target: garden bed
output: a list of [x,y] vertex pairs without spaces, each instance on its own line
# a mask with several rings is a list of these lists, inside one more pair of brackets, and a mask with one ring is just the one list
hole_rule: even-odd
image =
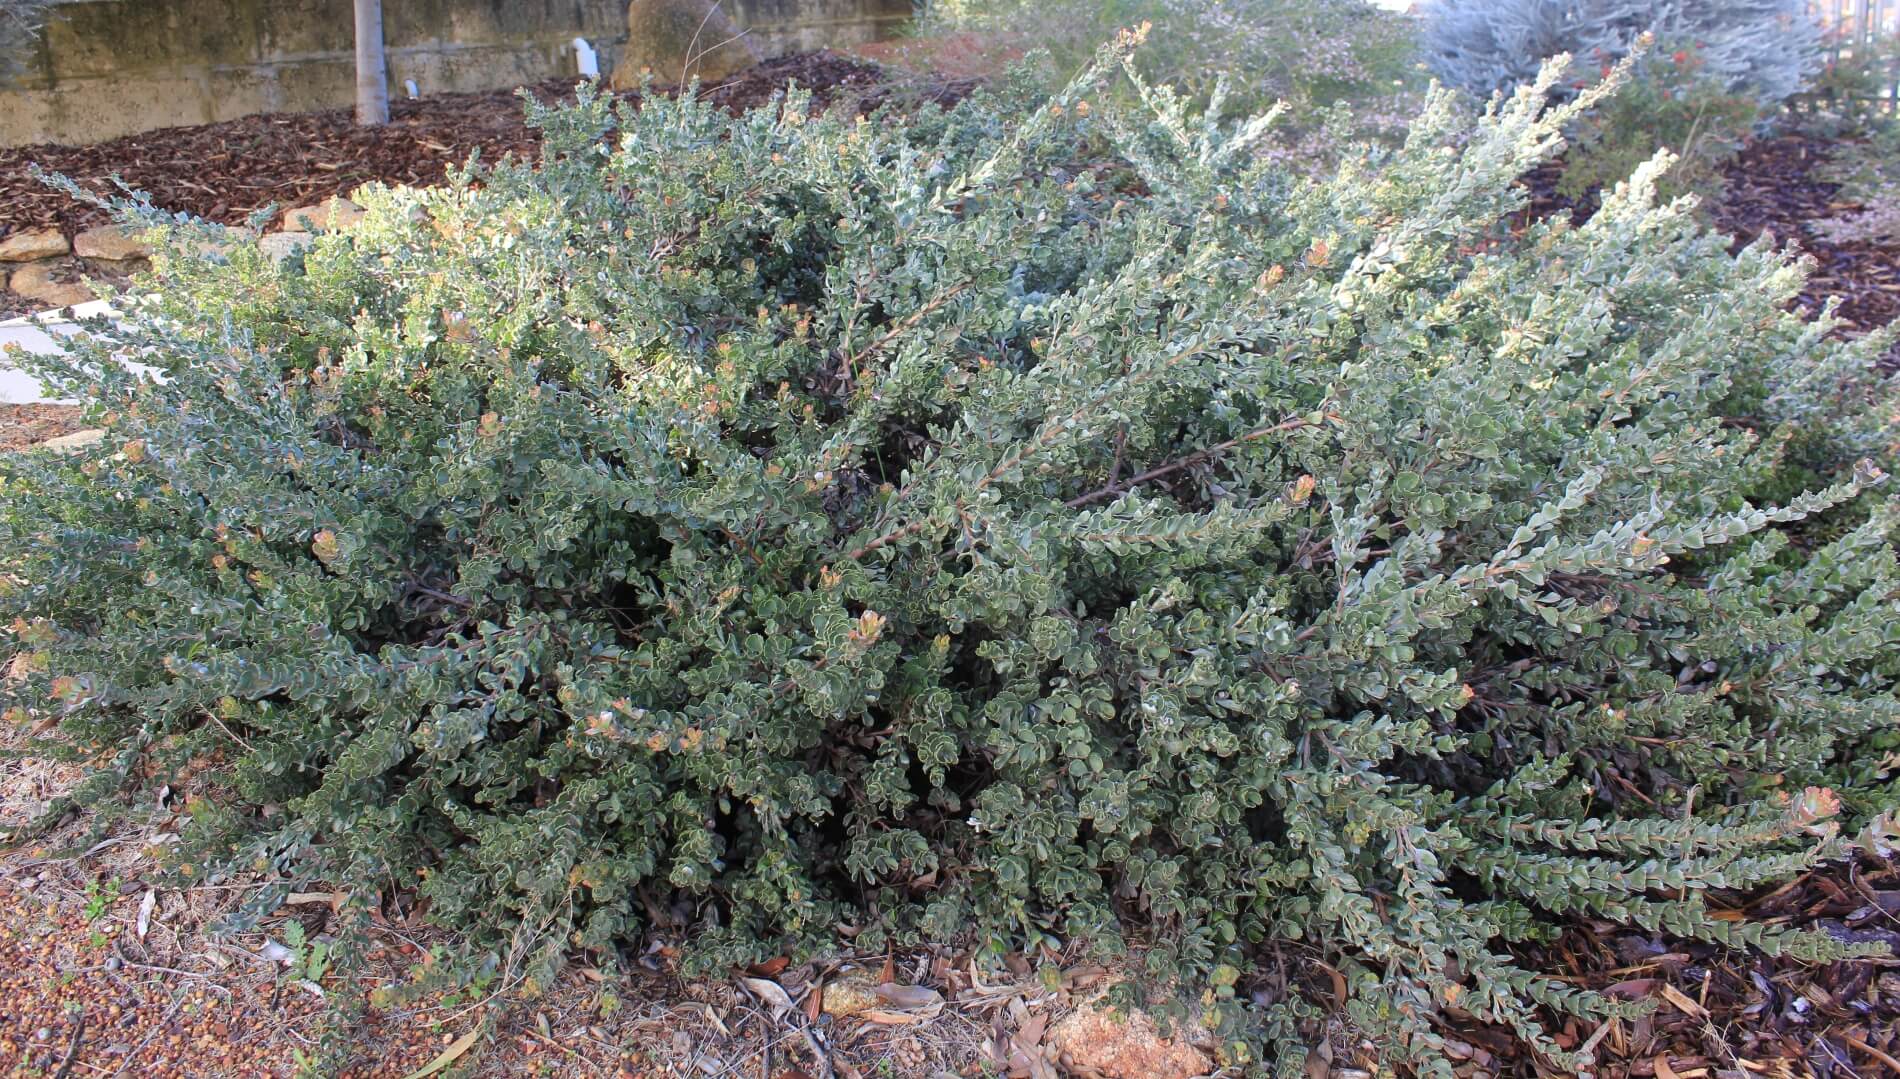
[[[1871,330],[1900,319],[1900,246],[1866,241],[1840,243],[1825,238],[1814,225],[1857,206],[1840,200],[1840,185],[1825,178],[1823,169],[1840,147],[1839,141],[1796,132],[1754,142],[1727,167],[1725,196],[1712,209],[1716,226],[1747,242],[1769,231],[1782,240],[1793,240],[1815,261],[1800,298],[1809,309],[1819,310],[1831,296],[1841,298],[1840,316],[1856,331]],[[1889,353],[1889,366],[1900,366],[1900,351]]]
[[[1610,1076],[1696,1077],[1785,1072],[1801,1067],[1818,1074],[1865,1074],[1872,1068],[1893,1066],[1900,984],[1890,959],[1811,964],[1765,957],[1572,918],[1556,944],[1525,956],[1522,969],[1545,972],[1563,983],[1594,988],[1614,996],[1661,1000],[1655,1015],[1596,1026],[1554,1016],[1552,1037],[1566,1052],[1591,1046],[1608,1064],[1597,1073]],[[110,1010],[128,998],[79,998],[81,1019],[65,1019],[75,1013],[52,1006],[64,1002],[55,992],[34,990],[74,973],[93,975],[96,966],[112,974],[128,969],[199,975],[191,966],[201,945],[194,940],[175,953],[154,954],[118,944],[110,948],[94,939],[105,932],[93,923],[116,917],[121,941],[128,927],[141,941],[147,933],[139,896],[153,893],[134,880],[128,892],[126,882],[146,867],[131,867],[124,877],[95,865],[87,870],[92,885],[73,880],[59,910],[42,913],[23,903],[17,912],[0,909],[0,915],[19,913],[38,917],[53,931],[35,940],[6,929],[0,916],[0,955],[12,955],[15,967],[33,972],[9,988],[40,1003],[15,1043],[29,1043],[36,1056],[20,1058],[32,1067],[66,1069],[85,1043],[88,1000]],[[1784,886],[1745,895],[1721,894],[1711,902],[1717,924],[1738,921],[1817,930],[1839,940],[1900,942],[1900,878],[1889,863],[1837,866],[1804,874]],[[771,959],[757,967],[735,972],[753,998],[735,995],[731,984],[715,979],[708,983],[669,986],[667,991],[689,1001],[682,1014],[669,1016],[674,1032],[668,1048],[678,1048],[679,1032],[691,1025],[704,1030],[700,1017],[723,1034],[745,1029],[757,1016],[771,1011],[771,1021],[752,1028],[769,1044],[800,1028],[796,1016],[812,998],[799,994],[810,987],[813,970]],[[1717,209],[1717,218],[1743,239],[1766,225],[1807,245],[1815,239],[1805,234],[1805,221],[1838,209],[1828,203],[1831,192],[1813,195],[1806,148],[1768,157],[1759,177],[1739,177],[1732,183],[1729,203]],[[1816,304],[1822,295],[1846,290],[1855,293],[1848,316],[1858,328],[1872,325],[1893,280],[1892,262],[1878,251],[1841,248],[1839,253],[1816,253],[1823,266],[1810,295]],[[1335,967],[1296,953],[1297,944],[1270,955],[1263,969],[1249,971],[1241,988],[1259,1003],[1268,1003],[1303,985],[1314,1000],[1346,1004],[1347,984]],[[1472,1023],[1473,1029],[1454,1043],[1460,1075],[1533,1074],[1538,1068],[1516,1039]],[[526,1052],[538,1052],[540,1043],[605,1070],[609,1062],[589,1059],[586,1044],[569,1029],[568,1012],[551,1007],[542,1012],[530,1007],[513,1011],[504,1031]],[[974,987],[974,965],[966,983],[962,971],[968,956],[916,952],[885,967],[887,984],[897,968],[905,971],[905,982],[942,999],[962,1003]],[[277,172],[284,182],[276,188],[241,169],[256,164],[247,160],[230,173],[235,190],[280,192],[263,201],[295,204],[347,189],[371,177],[358,174],[334,187],[297,187],[309,180]],[[456,159],[444,154],[442,161],[414,149],[422,141],[411,131],[408,143],[388,150],[389,171],[412,170],[418,175],[398,182],[429,182],[422,172]],[[164,1046],[185,1042],[215,1052],[216,1024],[207,1033],[200,1025],[179,1029],[155,1004],[140,1015],[157,1014]],[[1334,1044],[1337,1053],[1308,1065],[1309,1075],[1344,1074],[1376,1064],[1359,1046]],[[646,939],[654,946],[636,962],[664,962],[685,919],[664,910]],[[871,100],[882,90],[874,72],[858,82],[853,62],[824,60],[822,66],[840,75],[836,85]],[[533,134],[523,127],[510,131],[475,128],[461,133],[476,140],[492,133],[498,152],[533,149]],[[1007,1025],[1040,1033],[1047,1016],[1033,1016],[1026,1005],[1005,1007],[1010,1024],[997,1014],[992,1028],[997,1039],[1004,1039]],[[869,607],[845,633],[868,649],[884,631],[885,619]],[[1069,958],[1050,950],[1035,958],[1011,957],[1010,973],[1024,978],[1033,973],[1036,958],[1048,963],[1059,982]],[[340,556],[334,532],[318,531],[310,544],[313,557],[327,565]],[[1309,271],[1322,271],[1330,263],[1327,243],[1318,240],[1289,248],[1306,251],[1303,261]],[[241,218],[249,212],[250,195],[197,211],[221,219]],[[586,975],[587,967],[562,974],[563,985],[585,995],[604,983]],[[422,932],[406,920],[422,913],[399,888],[390,898],[404,900],[403,920],[389,935],[399,940],[406,931]],[[59,216],[83,210],[54,206],[52,218],[36,222],[68,230],[88,223],[88,218]],[[848,553],[850,561],[888,542],[900,541],[918,529],[906,526]],[[484,440],[502,432],[501,417],[491,412],[469,421]],[[894,1052],[888,1056],[903,1075],[920,1074],[925,1058]],[[1312,474],[1288,487],[1291,502],[1300,504],[1313,495]],[[472,600],[418,582],[418,594],[472,606]],[[943,886],[936,871],[910,879],[908,886],[923,893]],[[740,1058],[739,1067],[773,1074],[772,1056]],[[1446,993],[1447,1019],[1452,1029],[1460,1029],[1461,1015],[1457,993]],[[1178,464],[1164,464],[1138,474],[1134,482],[1186,470]],[[714,99],[736,107],[750,102],[723,86],[713,91]],[[702,733],[695,727],[678,744],[682,753],[699,748]],[[1122,464],[1118,447],[1105,493],[1119,486]],[[249,1013],[253,1024],[269,1021],[278,1002],[274,993],[266,1010]],[[882,1025],[911,1026],[872,1020],[836,1029],[866,1031]],[[513,115],[513,103],[495,100],[490,118]],[[588,1028],[587,1036],[610,1048],[626,1046],[618,1037],[601,1037]],[[279,911],[270,926],[276,932],[294,912]],[[29,857],[11,868],[21,872],[42,867]],[[48,877],[36,874],[25,892],[48,886]],[[428,1056],[421,1043],[402,1043],[418,1059]],[[984,1008],[952,1006],[951,1014],[983,1014]],[[348,143],[348,119],[338,114],[339,137]],[[161,809],[178,794],[169,787],[158,796]],[[442,1041],[454,1046],[459,1028],[441,1031]],[[683,1062],[689,1069],[703,1059],[696,1048]],[[1325,1029],[1317,1022],[1302,1034],[1323,1037]],[[1479,219],[1481,231],[1496,222],[1495,212]],[[518,424],[527,405],[508,415],[508,424]],[[582,1065],[556,1055],[561,1067],[579,1070]],[[539,89],[552,97],[565,92],[559,84]],[[1216,445],[1216,450],[1256,436],[1244,435]],[[774,987],[786,1004],[777,1008],[767,987]],[[806,1013],[810,1022],[818,1022],[824,1013],[816,1008]],[[232,976],[231,989],[257,972]],[[946,1054],[946,1060],[960,1063],[971,1055]],[[137,465],[145,453],[142,441],[131,463]],[[298,158],[308,170],[320,156]],[[1068,507],[1092,501],[1095,495],[1083,495]],[[500,1065],[486,1054],[482,1062],[492,1070]],[[283,987],[276,971],[264,981]],[[1718,345],[1710,354],[1737,353]],[[603,724],[613,721],[614,712],[601,713]],[[255,997],[265,985],[245,986]],[[247,175],[258,180],[251,188],[243,187]],[[202,176],[194,173],[189,186],[198,187]],[[74,905],[80,906],[82,920],[73,920]],[[1479,693],[1466,685],[1467,702]],[[1325,983],[1327,971],[1337,980],[1334,987]],[[666,158],[670,167],[678,168],[679,157]],[[920,311],[920,318],[934,310],[934,302]],[[1806,185],[1803,191],[1790,194],[1787,187]],[[614,729],[604,725],[600,737],[609,737]],[[302,154],[311,144],[288,147]],[[292,1046],[279,1042],[275,1047],[286,1053]],[[160,193],[159,201],[182,205]],[[794,331],[802,339],[807,322]],[[1318,663],[1317,654],[1300,658]],[[805,57],[798,64],[820,63]],[[204,977],[219,978],[207,968]],[[158,896],[168,902],[177,896]]]

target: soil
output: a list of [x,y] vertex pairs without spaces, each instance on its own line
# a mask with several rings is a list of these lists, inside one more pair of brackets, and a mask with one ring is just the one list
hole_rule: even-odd
[[11,452],[82,429],[84,410],[82,406],[43,404],[0,404],[0,452]]

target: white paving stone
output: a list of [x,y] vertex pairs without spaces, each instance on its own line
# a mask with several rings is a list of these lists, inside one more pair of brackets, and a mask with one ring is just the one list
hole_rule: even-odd
[[[11,366],[5,355],[5,346],[11,344],[33,353],[57,352],[62,349],[61,340],[84,330],[62,311],[53,310],[0,322],[0,403],[13,404],[40,403],[73,403],[68,399],[48,397],[38,381]],[[99,315],[115,316],[119,313],[106,301],[94,300],[72,306],[73,316],[88,317]],[[150,371],[154,369],[138,364],[128,364],[133,370]]]

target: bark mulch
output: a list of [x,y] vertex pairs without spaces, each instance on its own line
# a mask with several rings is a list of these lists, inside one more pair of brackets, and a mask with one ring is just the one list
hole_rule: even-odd
[[[1867,241],[1836,243],[1821,236],[1815,223],[1858,207],[1840,197],[1840,185],[1826,179],[1826,167],[1839,145],[1838,141],[1798,130],[1752,142],[1725,168],[1723,192],[1705,206],[1712,225],[1734,237],[1737,249],[1767,234],[1813,258],[1813,266],[1797,303],[1817,314],[1829,299],[1838,297],[1845,331],[1855,333],[1876,329],[1900,318],[1900,246]],[[1535,170],[1524,179],[1532,199],[1526,213],[1533,217],[1567,211],[1580,220],[1596,210],[1595,196],[1575,201],[1559,196],[1554,189],[1562,164],[1553,162]],[[1900,344],[1885,359],[1887,369],[1900,369]]]
[[[1854,331],[1872,330],[1900,318],[1900,246],[1869,242],[1833,243],[1815,232],[1814,223],[1857,206],[1840,200],[1839,185],[1822,178],[1837,143],[1797,132],[1753,143],[1728,167],[1725,196],[1711,210],[1715,224],[1743,241],[1752,241],[1765,232],[1796,244],[1816,261],[1801,297],[1802,304],[1817,312],[1829,297],[1841,298],[1840,314]],[[1889,365],[1900,365],[1900,351],[1889,355]]]
[[[1595,1079],[1739,1079],[1768,1076],[1850,1079],[1900,1075],[1900,958],[1889,957],[1816,964],[1678,939],[1607,923],[1581,923],[1565,931],[1555,944],[1524,956],[1525,965],[1622,999],[1656,1001],[1655,1012],[1634,1021],[1614,1020],[1597,1028],[1571,1020],[1556,1028],[1556,1041],[1568,1048],[1593,1045],[1598,1064]],[[1832,864],[1769,892],[1711,902],[1719,918],[1820,930],[1841,941],[1882,943],[1900,955],[1900,866],[1866,856],[1859,862]],[[1507,1030],[1454,1025],[1454,1063],[1461,1076],[1543,1076],[1556,1074],[1528,1057]]]
[[9,452],[32,446],[49,439],[72,433],[83,428],[84,409],[80,406],[47,404],[0,404],[0,452]]
[[[260,115],[212,124],[155,130],[83,147],[48,144],[0,149],[0,237],[29,228],[56,226],[69,235],[109,220],[106,212],[47,186],[31,175],[31,165],[69,176],[89,190],[114,194],[111,176],[149,194],[156,206],[228,224],[241,223],[251,212],[274,203],[283,208],[316,202],[371,181],[412,185],[435,184],[477,150],[485,161],[537,151],[539,135],[526,125],[516,90],[501,90],[392,101],[389,125],[360,127],[347,109]],[[820,103],[849,100],[866,109],[897,98],[950,102],[970,92],[976,80],[917,77],[827,51],[770,60],[701,90],[704,97],[734,112],[762,105],[791,81],[814,91]],[[544,103],[571,97],[579,80],[559,77],[523,88]]]

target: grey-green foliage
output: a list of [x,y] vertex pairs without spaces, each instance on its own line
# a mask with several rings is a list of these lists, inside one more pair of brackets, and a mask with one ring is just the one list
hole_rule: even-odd
[[1764,107],[1775,106],[1801,90],[1820,69],[1820,32],[1804,0],[1434,0],[1421,12],[1424,23],[1422,53],[1440,80],[1482,97],[1532,82],[1545,58],[1568,53],[1584,65],[1611,65],[1623,59],[1646,31],[1672,47],[1692,47],[1705,64],[1704,75],[1719,81],[1728,92],[1749,95]]
[[[1447,1002],[1515,1029],[1562,1068],[1580,1063],[1543,1033],[1544,1015],[1634,1009],[1517,965],[1508,949],[1576,915],[1818,959],[1851,951],[1824,936],[1710,917],[1708,891],[1781,881],[1839,850],[1837,799],[1855,831],[1894,807],[1900,510],[1881,485],[1895,439],[1894,398],[1869,363],[1882,340],[1844,343],[1786,310],[1804,271],[1764,242],[1734,254],[1681,203],[1657,205],[1648,166],[1581,227],[1553,219],[1507,234],[1523,171],[1559,150],[1569,109],[1544,110],[1551,72],[1476,121],[1438,94],[1401,150],[1308,182],[1254,158],[1269,124],[1212,125],[1147,85],[1104,105],[1116,52],[1055,101],[1002,89],[940,114],[808,118],[803,95],[735,120],[694,101],[531,109],[547,138],[539,163],[502,163],[433,190],[368,193],[366,222],[274,267],[248,247],[203,258],[204,227],[181,226],[124,330],[42,374],[96,401],[110,435],[95,452],[0,459],[0,610],[23,657],[5,690],[19,719],[58,714],[65,737],[101,763],[81,801],[162,782],[211,753],[221,797],[201,802],[176,858],[195,880],[262,872],[253,912],[312,878],[339,882],[356,904],[420,880],[434,919],[465,932],[459,970],[548,978],[575,947],[602,953],[659,928],[710,970],[794,949],[971,939],[988,959],[1056,936],[1114,952],[1133,930],[1156,979],[1200,978],[1235,1059],[1258,1060],[1260,1031],[1296,1070],[1306,1000],[1251,1001],[1259,957],[1292,941],[1346,976],[1346,1014],[1396,1060],[1449,1075],[1432,1019]],[[157,385],[117,372],[104,349],[134,350],[169,376]]]
[[0,79],[15,76],[25,68],[25,55],[35,47],[35,40],[44,23],[47,13],[53,5],[51,0],[0,0]]

